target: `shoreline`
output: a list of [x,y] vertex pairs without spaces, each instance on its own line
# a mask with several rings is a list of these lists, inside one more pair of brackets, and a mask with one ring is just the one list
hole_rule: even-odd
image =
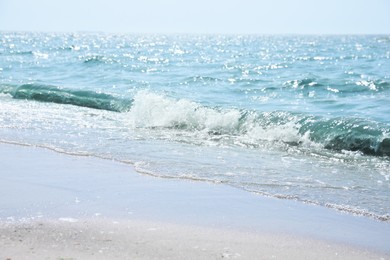
[[[251,259],[256,256],[268,259],[272,256],[306,259],[313,258],[325,259],[337,254],[342,259],[363,259],[390,258],[390,246],[386,243],[390,233],[389,223],[339,212],[328,208],[291,201],[264,197],[226,185],[175,179],[163,179],[140,174],[130,165],[92,157],[68,155],[41,148],[0,143],[0,160],[2,164],[0,174],[0,226],[1,232],[0,257],[12,258],[19,251],[19,258],[68,257],[85,259],[108,258],[119,258],[124,256],[148,259],[165,258],[175,259],[192,258],[236,258]],[[104,247],[104,238],[94,246],[92,237],[108,234],[110,242],[107,254],[99,253],[98,246]],[[203,244],[207,251],[192,250],[197,244]],[[123,248],[124,241],[135,250]],[[55,255],[62,250],[69,253],[62,256]],[[155,239],[155,233],[159,230],[160,241]],[[40,237],[54,233],[46,240]],[[222,245],[233,249],[224,251]],[[136,242],[149,241],[141,246]],[[133,237],[144,237],[140,241]],[[63,234],[62,238],[52,236]],[[83,234],[92,234],[88,238]],[[151,255],[146,255],[152,248]],[[53,248],[48,245],[58,245]],[[183,255],[187,251],[192,253]]]

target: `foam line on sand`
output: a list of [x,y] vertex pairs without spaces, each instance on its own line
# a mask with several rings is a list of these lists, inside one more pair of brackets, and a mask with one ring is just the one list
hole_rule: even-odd
[[80,157],[61,154],[46,149],[5,144],[0,144],[0,259],[220,259],[224,258],[257,259],[390,259],[390,248],[388,241],[390,234],[389,223],[342,213],[326,208],[285,200],[266,198],[224,185],[180,180],[170,180],[141,175],[130,165],[89,157]]

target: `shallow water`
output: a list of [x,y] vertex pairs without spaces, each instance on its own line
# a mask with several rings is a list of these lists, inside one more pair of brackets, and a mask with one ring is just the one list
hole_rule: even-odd
[[299,200],[386,220],[390,219],[390,75],[390,36],[306,36],[140,35],[7,33],[2,32],[0,44],[0,140],[43,146],[69,153],[88,154],[133,163],[138,171],[163,177],[186,178],[224,183],[269,196]]

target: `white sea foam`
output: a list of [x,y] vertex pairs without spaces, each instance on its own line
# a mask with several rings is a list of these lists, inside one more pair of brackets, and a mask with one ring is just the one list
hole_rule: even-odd
[[237,128],[241,116],[239,111],[233,109],[222,111],[206,107],[191,101],[184,99],[175,100],[167,97],[146,91],[140,91],[135,95],[133,105],[129,113],[130,119],[134,126],[135,127],[182,127],[191,130],[222,130],[226,129],[230,131]]
[[[299,131],[300,125],[298,122],[299,118],[286,114],[276,115],[277,119],[273,119],[275,115],[268,113],[262,114],[263,120],[259,119],[259,114],[247,111],[241,111],[237,109],[223,109],[207,107],[192,101],[185,99],[175,99],[148,91],[140,91],[134,97],[133,106],[126,116],[130,127],[134,128],[165,129],[175,129],[181,132],[180,136],[184,135],[207,140],[210,139],[215,140],[220,135],[219,141],[225,140],[229,143],[243,144],[253,146],[259,145],[259,141],[277,141],[288,143],[315,145],[310,139],[310,132],[308,131],[302,135]],[[172,140],[172,132],[166,132],[168,138]],[[286,121],[287,117],[289,121],[283,123],[277,120]]]

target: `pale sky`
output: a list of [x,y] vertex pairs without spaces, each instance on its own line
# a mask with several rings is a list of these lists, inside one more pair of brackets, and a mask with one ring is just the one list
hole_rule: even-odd
[[91,31],[134,33],[197,33],[286,34],[390,34],[390,0],[242,0],[114,0],[0,0],[0,31],[39,31],[62,32]]

